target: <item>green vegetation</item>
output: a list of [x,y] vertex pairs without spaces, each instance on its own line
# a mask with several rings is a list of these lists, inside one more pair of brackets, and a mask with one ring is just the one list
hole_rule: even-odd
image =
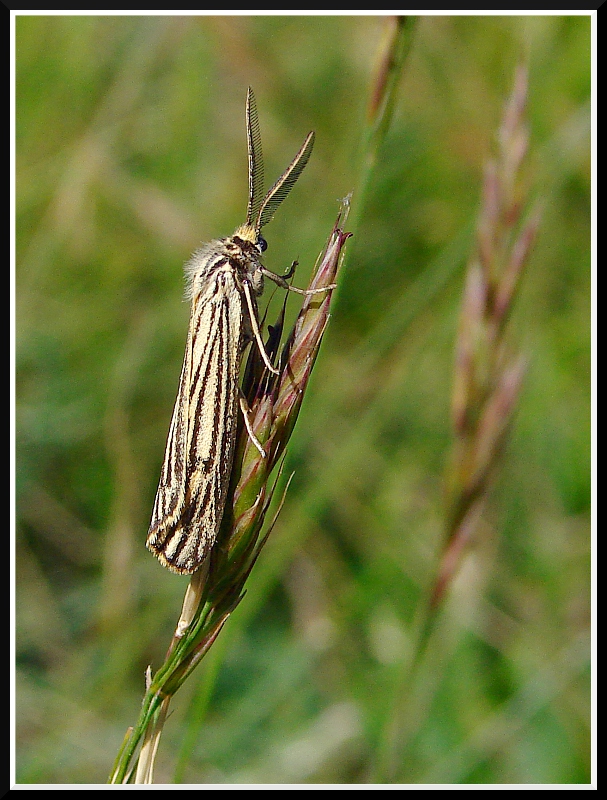
[[[205,658],[173,699],[158,753],[155,780],[160,783],[361,783],[376,779],[407,783],[584,783],[590,781],[590,56],[589,17],[426,17],[416,21],[387,131],[372,129],[366,116],[389,20],[378,17],[31,17],[16,20],[16,512],[16,776],[19,783],[105,783],[127,728],[139,715],[147,665],[158,670],[173,634],[188,580],[165,571],[144,546],[182,360],[188,319],[181,266],[200,242],[231,234],[246,214],[247,173],[244,107],[247,85],[256,90],[268,183],[278,176],[310,128],[316,131],[316,147],[301,179],[267,228],[266,266],[281,273],[297,258],[296,285],[305,287],[345,194],[354,191],[347,255],[330,321],[289,448],[276,502],[291,471],[295,471],[280,517],[249,578],[245,596]],[[527,59],[529,152],[524,178],[543,216],[512,312],[506,339],[528,362],[517,409],[488,500],[413,674],[410,669],[423,601],[435,580],[446,530],[445,482],[452,446],[451,413],[454,357],[467,265],[473,252],[484,174],[519,62]],[[300,303],[289,297],[286,324],[290,328]],[[275,320],[284,292],[275,292],[268,319]],[[394,734],[395,708],[404,711]]]

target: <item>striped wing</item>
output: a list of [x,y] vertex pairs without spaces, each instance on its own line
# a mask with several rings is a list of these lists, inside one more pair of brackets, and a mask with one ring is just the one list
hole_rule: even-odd
[[147,547],[155,553],[163,565],[178,573],[192,573],[200,566],[216,540],[223,513],[232,465],[236,425],[238,380],[240,361],[243,311],[241,294],[230,269],[215,273],[213,290],[194,299],[178,393],[169,431],[164,461],[147,540]]

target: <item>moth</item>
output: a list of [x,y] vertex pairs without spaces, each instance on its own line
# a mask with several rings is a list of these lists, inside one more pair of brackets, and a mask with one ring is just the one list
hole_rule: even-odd
[[231,236],[202,245],[185,265],[187,287],[185,296],[191,300],[191,312],[184,359],[146,545],[166,568],[181,574],[192,574],[202,565],[216,541],[225,506],[234,452],[238,409],[240,404],[249,435],[264,457],[264,450],[249,427],[246,404],[239,390],[240,363],[245,346],[255,339],[267,369],[276,373],[266,353],[260,334],[256,300],[263,291],[265,276],[284,288],[306,294],[328,288],[305,291],[286,283],[295,266],[283,277],[264,268],[260,257],[268,246],[261,233],[291,189],[308,162],[314,143],[314,131],[309,133],[291,163],[268,192],[263,196],[263,162],[260,131],[254,95],[249,86],[246,103],[249,196],[246,220]]

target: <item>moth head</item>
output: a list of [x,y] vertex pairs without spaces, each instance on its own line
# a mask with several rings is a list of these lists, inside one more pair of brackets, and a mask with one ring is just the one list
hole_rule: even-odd
[[267,242],[254,226],[247,223],[241,226],[235,231],[234,236],[239,238],[243,241],[254,245],[260,254],[264,252],[267,248]]

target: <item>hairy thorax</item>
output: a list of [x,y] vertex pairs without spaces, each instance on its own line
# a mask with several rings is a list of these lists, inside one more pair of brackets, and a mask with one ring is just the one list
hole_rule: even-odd
[[259,245],[252,239],[256,232],[249,226],[245,225],[237,229],[233,236],[208,242],[196,250],[184,267],[186,279],[186,299],[207,301],[213,297],[219,284],[223,284],[226,280],[234,282],[236,290],[242,291],[245,283],[249,285],[253,296],[258,296],[263,292],[264,284]]

